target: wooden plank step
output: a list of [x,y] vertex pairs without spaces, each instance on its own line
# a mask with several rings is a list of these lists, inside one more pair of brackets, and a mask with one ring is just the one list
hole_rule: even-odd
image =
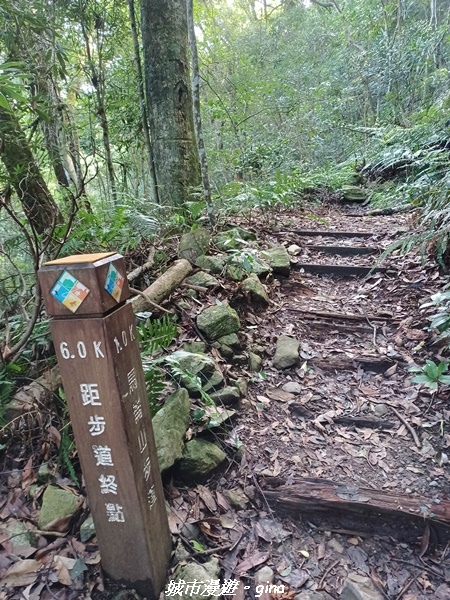
[[376,489],[362,488],[354,484],[348,484],[315,478],[303,478],[294,481],[292,485],[281,486],[274,490],[264,489],[264,496],[269,502],[281,508],[294,512],[322,512],[335,511],[364,517],[370,513],[394,517],[398,517],[450,526],[450,500],[441,499],[437,502],[430,498],[392,492]]
[[335,320],[340,320],[361,321],[365,322],[372,321],[392,321],[396,320],[392,316],[388,315],[347,314],[324,311],[320,311],[291,307],[289,307],[283,310],[302,313],[302,319],[311,319],[311,320],[319,318]]
[[303,269],[307,272],[321,274],[326,274],[335,275],[340,277],[359,276],[366,276],[370,274],[386,272],[386,268],[377,267],[349,266],[320,264],[298,263],[293,263],[291,267],[297,270]]
[[338,237],[357,238],[369,238],[377,234],[370,232],[357,232],[353,231],[349,232],[330,230],[285,230],[281,232],[273,232],[273,235],[284,235],[287,233],[294,233],[300,236],[309,237],[333,237],[340,238]]
[[361,366],[363,370],[382,374],[397,363],[387,358],[373,357],[361,357],[361,356],[352,358],[336,356],[326,360],[313,359],[309,361],[310,366],[319,368],[323,371],[349,371],[354,372],[357,365]]
[[305,248],[310,250],[317,251],[329,254],[344,256],[369,255],[379,253],[382,251],[378,248],[368,247],[358,247],[336,246],[310,245],[305,246]]

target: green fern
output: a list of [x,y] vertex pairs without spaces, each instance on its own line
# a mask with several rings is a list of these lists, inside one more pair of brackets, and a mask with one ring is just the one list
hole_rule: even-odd
[[138,326],[137,330],[139,343],[141,347],[141,351],[143,355],[152,355],[171,344],[175,338],[178,332],[177,326],[172,322],[168,315],[164,315],[164,317],[160,319],[152,320],[149,319],[144,323]]

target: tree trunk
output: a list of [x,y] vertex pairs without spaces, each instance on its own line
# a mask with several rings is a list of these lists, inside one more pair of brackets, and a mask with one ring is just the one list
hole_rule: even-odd
[[162,205],[181,206],[190,199],[190,190],[201,183],[200,168],[195,138],[191,87],[189,77],[188,54],[188,37],[185,0],[141,0],[141,20],[144,56],[146,95],[153,147],[158,194]]
[[86,25],[84,19],[84,14],[81,14],[80,17],[82,33],[85,42],[86,54],[91,75],[91,82],[96,92],[97,104],[97,110],[103,134],[103,142],[107,167],[108,175],[113,203],[116,205],[118,201],[115,174],[110,143],[109,128],[105,107],[104,96],[104,77],[101,58],[101,48],[98,46],[99,60],[98,69],[94,62],[90,45],[89,37],[86,29]]
[[1,158],[8,173],[11,184],[15,190],[30,224],[37,233],[42,233],[51,229],[53,225],[61,219],[61,214],[36,163],[20,125],[14,114],[0,107],[0,132],[2,139],[0,150]]
[[134,0],[128,0],[129,14],[134,50],[134,56],[138,86],[138,94],[141,118],[144,140],[148,161],[148,173],[150,181],[151,199],[155,202],[159,201],[157,192],[156,177],[152,145],[150,137],[146,105],[145,103],[144,82],[140,55],[139,42],[135,14],[135,9]]
[[197,47],[193,15],[193,0],[186,0],[187,18],[190,45],[191,49],[192,65],[192,82],[193,108],[198,151],[201,170],[201,175],[203,190],[203,195],[206,203],[209,221],[212,228],[215,224],[215,218],[214,209],[211,197],[211,188],[209,179],[207,158],[203,134],[200,105],[200,77]]

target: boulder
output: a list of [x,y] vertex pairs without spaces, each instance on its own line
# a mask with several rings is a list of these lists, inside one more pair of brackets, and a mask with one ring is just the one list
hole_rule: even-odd
[[233,489],[229,490],[224,490],[223,494],[228,501],[232,507],[238,510],[242,510],[245,509],[249,501],[249,499],[243,491],[239,489]]
[[265,277],[270,274],[272,270],[269,264],[263,260],[259,258],[255,257],[251,263],[251,272],[259,277]]
[[193,285],[206,288],[213,287],[219,285],[219,281],[214,277],[208,273],[204,271],[199,271],[199,272],[186,279],[186,283]]
[[232,230],[234,230],[241,239],[245,241],[255,241],[256,239],[256,235],[254,232],[250,231],[238,226],[234,225],[228,225],[228,227],[227,231]]
[[179,245],[179,256],[186,259],[190,262],[195,264],[196,259],[200,256],[207,254],[209,247],[211,237],[209,231],[204,228],[200,228],[182,235]]
[[91,515],[89,515],[85,521],[84,521],[80,527],[80,538],[81,542],[85,543],[90,539],[96,534],[95,526]]
[[190,392],[198,392],[199,387],[197,377],[202,385],[207,382],[216,369],[216,363],[212,358],[205,354],[182,351],[176,351],[167,358],[168,364],[175,363],[180,371],[177,375],[184,387]]
[[227,305],[223,304],[206,308],[197,318],[197,325],[202,332],[211,340],[216,340],[226,335],[239,331],[240,327],[240,322],[236,311]]
[[271,268],[273,269],[274,273],[286,276],[288,276],[290,272],[290,258],[288,252],[284,246],[278,246],[265,251],[264,250],[264,255],[267,257]]
[[223,251],[227,251],[231,249],[239,249],[246,245],[246,241],[255,240],[256,238],[255,234],[238,227],[234,227],[217,234],[213,239],[214,243],[219,250]]
[[302,250],[301,247],[295,244],[291,244],[287,249],[288,253],[293,256],[297,256],[301,251]]
[[210,394],[211,399],[215,402],[216,405],[230,405],[234,404],[238,402],[240,398],[240,392],[238,388],[233,386],[227,386],[220,390]]
[[224,461],[226,457],[225,453],[216,445],[204,439],[193,439],[186,444],[184,449],[183,456],[180,462],[180,470],[183,477],[187,479],[202,477],[206,476],[219,466]]
[[233,281],[240,282],[248,275],[248,271],[246,271],[242,265],[241,261],[233,261],[228,263],[226,267],[226,277]]
[[252,352],[249,352],[249,370],[254,372],[258,372],[261,370],[262,364],[262,358],[258,355]]
[[221,274],[225,268],[226,257],[220,256],[212,256],[202,255],[195,259],[195,265],[199,267],[205,271],[208,271],[214,274]]
[[35,533],[27,528],[23,522],[15,519],[11,519],[1,525],[0,532],[3,538],[3,533],[4,531],[6,534],[3,539],[7,539],[11,544],[13,554],[21,555],[21,549],[29,549],[30,546],[36,548],[38,539]]
[[252,301],[256,304],[263,306],[269,306],[269,298],[266,290],[264,286],[255,274],[251,274],[241,285],[241,290],[249,294]]
[[217,388],[221,386],[224,380],[222,373],[217,367],[216,369],[208,380],[202,387],[202,389],[206,392],[210,392],[212,389],[213,393]]
[[187,352],[198,354],[198,353],[203,354],[206,352],[206,343],[204,342],[199,341],[196,341],[192,342],[185,342],[183,345],[183,349]]
[[357,186],[349,185],[345,185],[340,189],[343,199],[350,202],[354,202],[358,203],[363,202],[366,200],[367,195],[365,190]]
[[176,461],[182,457],[183,451],[185,434],[189,426],[190,410],[190,402],[188,393],[186,389],[181,388],[167,398],[164,405],[153,418],[152,423],[160,469],[161,473],[171,467]]
[[274,368],[279,369],[285,369],[294,366],[298,362],[299,356],[298,352],[300,344],[298,340],[283,335],[278,338],[273,364]]
[[235,385],[238,389],[240,393],[241,397],[245,398],[247,396],[248,390],[248,381],[246,377],[240,377],[235,381]]
[[383,600],[384,596],[381,592],[377,590],[370,578],[362,576],[352,572],[347,576],[340,596],[341,600]]
[[235,351],[239,351],[242,347],[239,338],[236,333],[232,333],[221,337],[217,339],[217,343],[220,345],[225,345],[231,348]]
[[302,386],[297,382],[291,381],[289,381],[283,385],[282,388],[283,391],[294,394],[300,394],[302,390]]
[[[166,587],[166,593],[164,597],[169,597],[175,600],[186,600],[187,597],[191,600],[206,600],[220,597],[220,584],[218,587],[218,593],[208,595],[206,588],[206,584],[211,584],[211,582],[219,580],[220,568],[218,559],[214,558],[202,564],[192,562],[178,567],[170,578]],[[176,587],[172,593],[171,581],[175,586],[179,581],[184,581],[188,583],[182,589],[180,594],[175,593]],[[191,587],[189,588],[189,582],[191,582]],[[199,585],[193,585],[194,582]]]
[[52,527],[58,527],[58,530],[62,529],[60,523],[66,520],[68,526],[70,519],[77,511],[81,505],[82,501],[82,497],[69,490],[63,489],[57,486],[49,485],[46,489],[43,495],[43,500],[38,522],[39,529],[46,531],[52,531]]

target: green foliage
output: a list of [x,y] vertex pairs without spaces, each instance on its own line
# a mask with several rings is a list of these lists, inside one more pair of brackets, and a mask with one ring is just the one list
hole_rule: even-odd
[[450,348],[450,292],[446,291],[441,291],[431,296],[430,301],[421,305],[421,310],[430,307],[436,307],[439,311],[429,317],[430,323],[430,330],[436,329],[439,331],[439,335],[436,341],[444,341],[447,349]]
[[137,327],[138,339],[141,347],[141,351],[144,356],[152,355],[164,348],[170,345],[176,336],[178,330],[176,325],[171,320],[168,315],[164,315],[161,319],[154,320],[148,319]]
[[434,391],[437,391],[440,384],[450,385],[450,375],[445,375],[448,371],[449,366],[447,362],[442,361],[438,364],[431,360],[427,360],[425,364],[421,367],[417,366],[410,367],[409,372],[417,373],[412,380],[415,383],[422,384]]
[[166,386],[166,375],[161,367],[161,359],[155,358],[155,354],[167,347],[172,343],[176,336],[178,331],[177,327],[170,319],[166,314],[163,318],[155,320],[148,319],[137,327],[138,338],[140,345],[148,399],[153,416],[159,408],[158,403]]

